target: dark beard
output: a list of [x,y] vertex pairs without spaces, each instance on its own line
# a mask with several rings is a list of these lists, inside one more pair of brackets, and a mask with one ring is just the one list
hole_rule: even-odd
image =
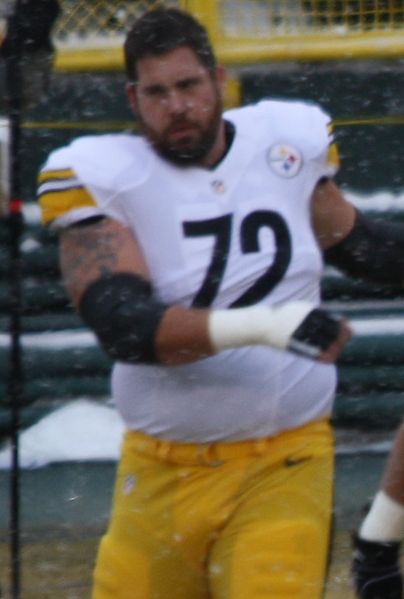
[[150,140],[157,153],[164,159],[179,166],[189,166],[196,165],[202,162],[212,148],[216,138],[218,127],[214,129],[211,126],[198,141],[197,143],[183,148],[176,146],[171,146],[170,144],[160,143],[156,141]]
[[209,122],[200,138],[196,141],[188,146],[185,143],[183,147],[170,144],[161,139],[157,139],[154,134],[144,123],[141,118],[140,121],[145,135],[157,153],[164,159],[178,166],[194,166],[200,164],[208,154],[212,148],[216,140],[222,116],[222,103],[218,97],[216,104],[215,109]]

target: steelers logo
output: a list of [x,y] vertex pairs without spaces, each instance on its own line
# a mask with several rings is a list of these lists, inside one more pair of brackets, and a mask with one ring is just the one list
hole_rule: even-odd
[[268,150],[267,159],[269,166],[274,173],[285,178],[291,178],[297,175],[301,168],[302,164],[302,157],[299,151],[291,146],[284,144],[278,144],[273,146]]

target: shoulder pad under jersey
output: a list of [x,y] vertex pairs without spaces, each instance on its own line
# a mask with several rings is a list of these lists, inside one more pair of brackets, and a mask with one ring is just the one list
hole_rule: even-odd
[[301,101],[285,100],[263,100],[256,104],[233,110],[227,112],[225,117],[235,123],[237,129],[246,134],[256,136],[257,144],[263,147],[277,143],[289,144],[299,147],[309,161],[324,154],[333,140],[331,132],[331,120],[328,114],[315,104]]
[[84,185],[93,185],[103,188],[115,188],[116,184],[125,180],[125,172],[130,171],[131,183],[135,185],[138,181],[142,181],[147,174],[151,164],[152,154],[147,145],[141,137],[125,134],[107,134],[96,136],[86,136],[75,139],[72,143],[51,153],[46,164],[42,170],[54,168],[71,168]]

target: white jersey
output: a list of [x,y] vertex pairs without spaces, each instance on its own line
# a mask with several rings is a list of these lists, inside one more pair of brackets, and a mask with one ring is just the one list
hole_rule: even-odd
[[[107,215],[118,220],[131,230],[141,246],[157,296],[163,303],[226,308],[260,303],[274,305],[298,299],[320,303],[319,285],[323,267],[322,258],[311,225],[310,202],[315,185],[323,176],[332,176],[338,167],[330,148],[329,117],[316,106],[299,102],[263,101],[256,105],[232,110],[224,116],[235,125],[235,138],[229,151],[221,163],[211,170],[198,167],[179,167],[160,158],[143,138],[127,134],[112,134],[79,138],[70,145],[52,153],[40,176],[39,192],[45,221],[62,228],[92,215]],[[171,440],[202,442],[248,439],[269,436],[330,414],[336,383],[335,367],[264,346],[249,346],[223,352],[190,364],[175,366],[115,363],[112,377],[112,394],[128,428]]]

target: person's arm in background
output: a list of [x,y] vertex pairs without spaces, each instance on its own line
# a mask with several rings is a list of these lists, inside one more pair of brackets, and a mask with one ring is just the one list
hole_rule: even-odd
[[165,306],[155,297],[144,260],[138,245],[128,229],[113,219],[104,218],[96,221],[72,226],[60,232],[60,263],[66,290],[84,320],[96,334],[101,344],[111,357],[120,361],[179,364],[196,360],[228,348],[254,344],[262,344],[293,351],[324,362],[334,362],[351,334],[344,320],[336,318],[308,302],[294,301],[275,308],[260,306],[225,310],[191,309],[177,305]]
[[[373,221],[357,211],[345,200],[336,186],[330,180],[319,185],[313,198],[313,218],[314,228],[327,261],[349,275],[397,286],[402,288],[404,280],[404,226],[385,221]],[[359,599],[402,599],[403,583],[399,562],[401,543],[404,537],[404,423],[397,434],[393,448],[386,466],[380,488],[358,533],[353,537],[354,553],[352,568],[352,575],[356,594]],[[335,217],[330,218],[331,212]]]
[[352,564],[352,577],[356,594],[359,599],[403,599],[403,578],[400,566],[400,556],[401,544],[404,538],[404,420],[397,433],[391,452],[387,461],[380,486],[367,515],[363,521],[359,530],[354,536],[353,542],[354,552]]
[[394,223],[389,221],[369,218],[358,210],[344,198],[342,193],[332,180],[327,180],[318,184],[313,199],[313,225],[320,245],[323,250],[326,263],[334,266],[349,276],[389,285],[404,289],[404,225],[400,223]]

